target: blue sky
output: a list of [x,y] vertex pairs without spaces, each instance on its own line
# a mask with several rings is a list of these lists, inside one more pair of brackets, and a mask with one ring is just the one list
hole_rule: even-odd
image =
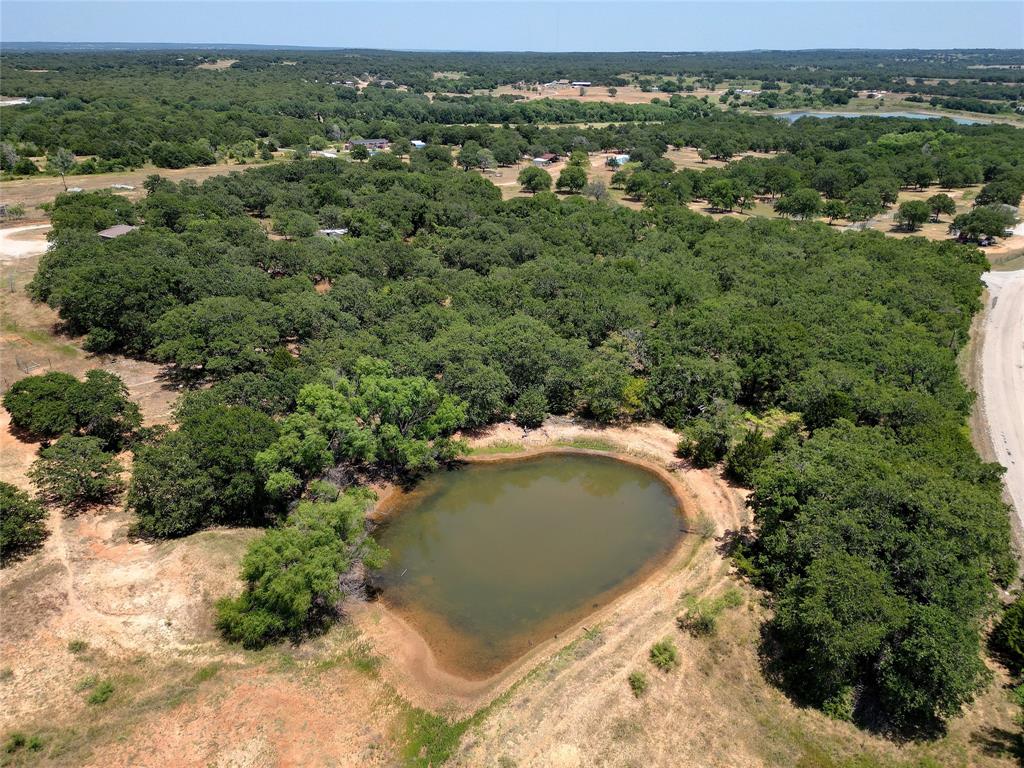
[[448,50],[616,51],[629,50],[667,51],[830,48],[1024,48],[1024,1],[906,0],[901,1],[839,0],[676,2],[565,0],[561,2],[405,0],[311,2],[183,1],[140,0],[113,2],[90,0],[3,0],[0,10],[0,41],[221,43]]

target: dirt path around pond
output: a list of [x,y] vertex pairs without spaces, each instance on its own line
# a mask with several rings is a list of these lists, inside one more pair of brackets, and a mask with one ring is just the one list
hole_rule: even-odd
[[[352,616],[362,635],[372,643],[376,651],[386,659],[384,673],[389,682],[413,705],[467,714],[486,705],[510,689],[532,669],[558,656],[564,648],[597,624],[604,626],[603,637],[622,643],[651,616],[670,609],[681,592],[707,579],[709,569],[719,572],[724,561],[714,550],[714,543],[691,536],[683,537],[673,552],[631,587],[591,614],[553,636],[497,674],[482,680],[468,680],[443,668],[423,636],[398,613],[379,601],[355,606]],[[690,522],[703,514],[713,521],[718,535],[737,529],[749,521],[742,490],[732,487],[713,471],[693,469],[673,455],[679,436],[663,425],[653,424],[602,428],[564,418],[552,418],[536,430],[524,430],[510,423],[498,424],[478,434],[465,436],[471,448],[490,452],[470,456],[469,461],[491,461],[523,458],[550,452],[600,453],[633,463],[656,473],[672,490]],[[385,489],[377,508],[386,507],[393,497],[389,489]]]

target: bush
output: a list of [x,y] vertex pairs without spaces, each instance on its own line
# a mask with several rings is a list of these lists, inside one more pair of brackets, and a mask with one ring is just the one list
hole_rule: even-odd
[[716,522],[706,514],[702,512],[698,517],[695,525],[694,530],[701,539],[707,540],[715,536],[717,529]]
[[1015,601],[1007,607],[991,635],[991,644],[994,650],[1001,654],[1011,666],[1017,669],[1024,667],[1024,597],[1018,596]]
[[16,731],[9,734],[4,743],[4,749],[6,753],[13,754],[24,749],[34,752],[41,751],[44,745],[42,739],[38,736],[26,736],[23,732]]
[[34,500],[25,492],[7,483],[0,482],[0,567],[6,567],[28,552],[38,547],[47,536],[47,530],[44,523],[46,512],[40,504]]
[[695,637],[709,636],[715,634],[717,627],[717,614],[704,610],[696,606],[677,617],[677,626]]
[[854,690],[850,687],[845,687],[835,694],[824,700],[821,708],[824,714],[835,720],[844,721],[848,722],[853,720],[854,712]]
[[79,654],[85,652],[88,648],[88,644],[86,641],[79,639],[74,639],[69,642],[67,647],[69,652],[73,654]]
[[664,672],[669,672],[679,664],[678,651],[674,643],[670,639],[665,639],[653,645],[650,650],[649,655],[652,664],[660,670]]
[[547,400],[542,388],[534,387],[526,390],[519,396],[514,405],[514,420],[520,426],[526,428],[537,428],[543,424],[547,410]]
[[747,432],[741,441],[732,447],[727,453],[725,463],[725,472],[727,476],[741,484],[749,484],[752,478],[753,473],[771,454],[771,442],[764,437],[759,428]]
[[386,555],[364,531],[364,512],[374,498],[372,493],[360,490],[348,492],[334,503],[301,502],[281,528],[271,530],[251,545],[243,560],[242,571],[245,588],[240,597],[223,599],[217,603],[217,626],[227,640],[240,643],[247,648],[259,648],[287,637],[294,640],[323,631],[337,617],[337,605],[341,598],[340,576],[361,562],[373,568],[382,565]]
[[645,694],[648,688],[648,680],[646,675],[641,671],[633,671],[628,678],[629,686],[635,697],[639,698]]
[[40,498],[63,507],[76,508],[107,502],[124,488],[119,476],[122,467],[115,456],[102,450],[102,442],[99,438],[64,435],[52,445],[41,450],[28,475],[39,489]]
[[115,688],[112,682],[108,680],[104,680],[97,683],[86,699],[87,703],[91,705],[101,705],[106,703],[112,696],[115,691]]
[[677,453],[680,457],[690,460],[696,468],[707,468],[712,466],[725,456],[729,447],[729,431],[719,420],[712,421],[704,419],[697,419],[685,431],[685,436],[680,441],[677,447]]

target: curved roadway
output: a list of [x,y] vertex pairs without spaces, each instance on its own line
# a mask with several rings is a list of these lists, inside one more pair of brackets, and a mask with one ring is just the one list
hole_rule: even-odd
[[1014,507],[1019,524],[1024,530],[1024,270],[1002,272],[989,272],[982,276],[989,289],[989,304],[984,327],[982,355],[982,403],[997,461],[1006,468],[1005,485]]

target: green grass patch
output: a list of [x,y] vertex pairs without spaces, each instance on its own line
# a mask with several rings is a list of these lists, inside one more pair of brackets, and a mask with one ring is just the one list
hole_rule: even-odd
[[525,450],[524,446],[518,443],[511,441],[499,441],[488,445],[476,447],[470,450],[470,454],[476,456],[497,455],[511,453],[519,453]]
[[441,765],[451,757],[464,734],[472,724],[482,718],[483,710],[466,719],[456,720],[412,707],[406,716],[404,737],[405,741],[402,751],[404,765],[414,768],[430,768]]
[[695,637],[710,636],[716,634],[718,618],[724,610],[740,607],[744,601],[743,591],[731,586],[722,594],[716,597],[703,600],[699,600],[687,594],[682,595],[682,602],[685,608],[684,612],[677,617],[677,627]]
[[58,341],[54,336],[44,331],[20,328],[17,322],[6,320],[0,326],[5,332],[16,333],[22,338],[30,342],[34,345],[45,347],[47,351],[69,358],[79,357],[80,351],[75,346]]
[[220,663],[212,663],[202,667],[196,671],[191,680],[192,684],[197,685],[207,681],[215,677],[220,671]]
[[358,642],[348,649],[345,655],[347,661],[355,670],[364,674],[374,677],[378,674],[382,661],[381,657],[373,653],[370,644],[366,642]]
[[112,682],[108,680],[104,680],[97,683],[90,693],[86,700],[89,705],[101,705],[106,703],[111,698],[115,691],[115,688]]
[[655,667],[664,672],[668,672],[677,666],[679,662],[678,651],[674,643],[669,639],[665,639],[653,645],[650,650],[649,655],[650,661]]
[[646,674],[641,671],[633,671],[628,678],[628,682],[631,690],[635,697],[640,698],[645,694],[648,688],[648,680]]
[[588,450],[608,452],[615,452],[620,450],[619,446],[600,438],[584,437],[578,437],[569,439],[561,439],[556,441],[555,445],[560,446]]

